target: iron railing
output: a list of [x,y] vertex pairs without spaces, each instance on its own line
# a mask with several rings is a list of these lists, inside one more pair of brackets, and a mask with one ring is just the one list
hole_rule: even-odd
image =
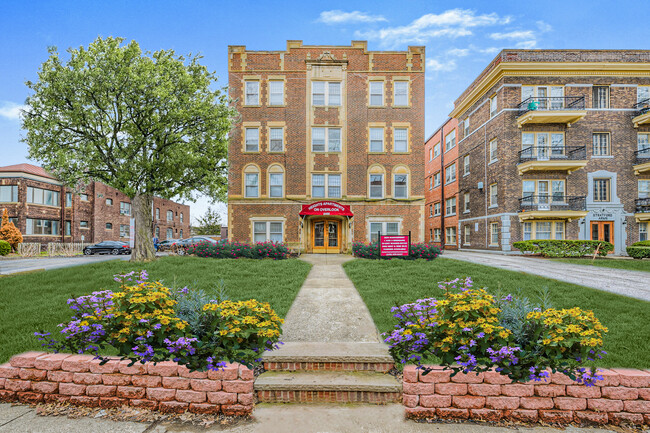
[[527,147],[518,152],[519,156],[519,162],[521,163],[529,161],[563,160],[579,160],[586,159],[586,146],[557,146],[551,145],[549,146],[533,146]]
[[641,115],[642,115],[650,111],[650,98],[637,102],[635,105],[635,109],[637,110],[635,117]]
[[563,96],[561,97],[530,97],[526,99],[518,105],[518,117],[530,111],[577,110],[585,110],[585,96]]
[[638,213],[650,213],[650,198],[640,198],[635,200],[636,209],[635,212]]
[[520,211],[549,210],[561,210],[582,211],[586,210],[586,196],[569,196],[562,194],[544,194],[542,195],[527,195],[524,197],[519,199]]
[[635,151],[635,156],[636,164],[650,162],[650,147],[647,148]]

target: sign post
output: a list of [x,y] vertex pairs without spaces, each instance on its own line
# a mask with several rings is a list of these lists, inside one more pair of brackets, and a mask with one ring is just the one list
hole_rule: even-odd
[[380,252],[380,257],[393,257],[408,256],[410,251],[411,237],[410,230],[408,235],[386,235],[380,236],[379,248]]

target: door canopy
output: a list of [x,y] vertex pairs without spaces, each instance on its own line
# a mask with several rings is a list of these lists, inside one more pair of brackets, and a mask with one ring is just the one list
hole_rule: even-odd
[[350,205],[343,205],[339,203],[331,201],[320,201],[307,205],[302,205],[302,209],[299,215],[303,216],[310,215],[330,215],[347,216],[351,217],[353,214],[350,209]]

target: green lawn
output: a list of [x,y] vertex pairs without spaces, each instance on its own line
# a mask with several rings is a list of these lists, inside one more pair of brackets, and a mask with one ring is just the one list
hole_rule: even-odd
[[33,336],[33,331],[44,329],[53,332],[57,324],[68,320],[71,315],[66,303],[67,299],[102,289],[115,289],[118,285],[113,279],[113,275],[144,268],[148,271],[150,280],[163,280],[167,286],[198,288],[207,290],[213,287],[220,279],[224,279],[228,298],[236,300],[253,298],[270,303],[281,318],[285,316],[299,289],[311,268],[310,264],[296,259],[282,260],[219,259],[171,256],[161,258],[145,265],[118,260],[69,268],[38,272],[0,278],[0,363],[4,362],[13,355],[28,350],[39,350],[40,344]]
[[438,282],[461,277],[471,276],[475,282],[475,286],[486,287],[493,291],[516,293],[519,288],[523,294],[535,296],[536,291],[543,287],[547,287],[555,307],[579,307],[592,310],[605,326],[610,329],[605,339],[605,349],[608,353],[600,363],[604,367],[650,368],[650,353],[647,349],[647,340],[650,333],[650,303],[572,284],[521,273],[450,259],[439,258],[429,262],[422,260],[413,261],[399,260],[384,261],[357,259],[344,264],[345,270],[366,303],[378,329],[382,332],[392,329],[395,323],[390,310],[392,306],[415,301],[416,299],[441,296],[442,292],[438,287]]
[[561,258],[559,259],[547,259],[549,260],[582,265],[603,267],[628,270],[650,272],[650,259],[639,260],[631,259],[598,258],[594,260],[590,258]]

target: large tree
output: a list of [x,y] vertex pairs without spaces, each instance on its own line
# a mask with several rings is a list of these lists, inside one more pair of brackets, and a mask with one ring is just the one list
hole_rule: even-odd
[[225,199],[227,180],[227,135],[237,114],[225,93],[215,88],[216,76],[200,63],[201,56],[178,56],[171,50],[143,52],[135,41],[125,44],[123,38],[99,37],[86,48],[68,49],[68,61],[61,58],[56,48],[49,48],[49,57],[41,66],[37,81],[25,83],[34,92],[28,97],[23,115],[24,140],[29,146],[29,156],[37,160],[69,186],[76,187],[92,180],[100,181],[121,191],[131,198],[136,224],[135,245],[131,260],[149,260],[155,257],[153,246],[152,205],[154,196],[193,200],[193,193],[204,193],[215,201]]
[[221,233],[221,218],[219,213],[214,209],[209,206],[204,215],[196,218],[197,223],[193,228],[197,235],[216,235]]

